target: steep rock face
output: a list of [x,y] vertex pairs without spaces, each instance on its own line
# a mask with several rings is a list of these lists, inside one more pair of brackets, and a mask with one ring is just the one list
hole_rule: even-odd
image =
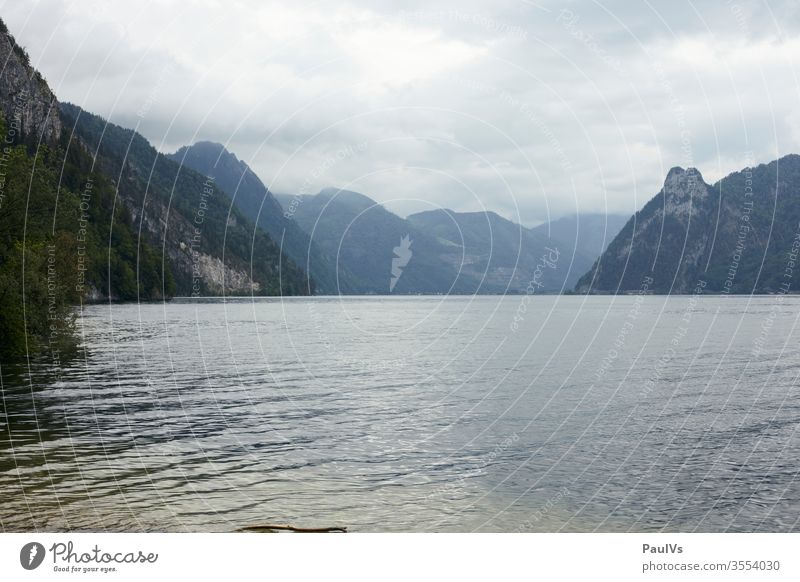
[[[169,207],[157,199],[149,199],[142,205],[129,195],[125,195],[121,200],[132,209],[131,215],[134,224],[141,224],[146,240],[157,241],[165,255],[178,285],[178,293],[185,296],[194,295],[205,296],[261,294],[262,285],[252,279],[246,266],[242,264],[236,266],[229,260],[227,264],[220,258],[202,250],[202,234],[198,236],[193,222],[179,212],[170,212]],[[169,217],[165,221],[162,217]]]
[[34,142],[56,143],[61,133],[61,124],[58,113],[58,102],[44,79],[30,65],[28,56],[24,49],[18,46],[2,21],[0,21],[0,106],[9,128],[9,137],[16,138],[16,131],[21,137]]
[[686,220],[690,217],[692,210],[703,205],[708,195],[708,187],[704,182],[698,170],[694,168],[684,170],[678,166],[670,170],[667,176],[663,187],[665,199],[665,213]]
[[246,270],[237,270],[227,265],[219,258],[203,253],[198,253],[194,267],[207,288],[214,294],[222,294],[224,290],[240,294],[249,293],[259,294],[262,285],[252,279]]
[[798,288],[800,281],[784,276],[795,244],[800,216],[800,156],[790,155],[773,162],[733,173],[711,186],[705,183],[697,169],[672,168],[661,191],[629,221],[588,273],[579,280],[575,291],[586,293],[637,292],[647,277],[652,279],[647,285],[648,290],[660,293],[690,293],[698,287],[707,292],[732,293],[767,293],[785,291],[785,283],[791,281],[792,289]]

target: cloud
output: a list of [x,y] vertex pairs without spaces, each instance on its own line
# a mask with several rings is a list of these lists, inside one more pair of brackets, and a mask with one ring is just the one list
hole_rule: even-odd
[[667,169],[676,165],[699,167],[707,181],[720,178],[752,158],[761,163],[800,149],[800,108],[797,104],[800,10],[793,2],[676,2],[658,5],[607,0],[600,2],[408,2],[400,11],[394,3],[362,0],[331,3],[158,1],[135,3],[66,0],[16,1],[3,3],[3,18],[59,95],[126,126],[135,126],[163,152],[203,138],[222,142],[254,168],[274,191],[290,192],[333,185],[358,190],[403,212],[441,207],[472,211],[485,206],[529,225],[576,211],[632,213],[659,190]]

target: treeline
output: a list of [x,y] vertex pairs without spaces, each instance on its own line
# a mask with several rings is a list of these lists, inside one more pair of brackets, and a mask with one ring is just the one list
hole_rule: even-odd
[[175,287],[169,268],[164,269],[159,255],[149,246],[139,241],[131,225],[131,218],[122,204],[115,204],[115,187],[108,179],[93,170],[91,157],[81,148],[65,148],[63,143],[53,147],[37,145],[20,135],[14,119],[9,123],[0,115],[0,277],[0,353],[25,353],[35,350],[44,342],[50,342],[68,337],[74,324],[73,306],[88,299],[149,300],[171,295]]

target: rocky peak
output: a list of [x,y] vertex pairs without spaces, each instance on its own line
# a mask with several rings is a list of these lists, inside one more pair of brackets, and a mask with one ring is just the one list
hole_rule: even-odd
[[[4,23],[0,19],[0,110],[5,118],[10,138],[22,137],[53,144],[59,138],[61,131],[61,123],[58,112],[58,102],[44,79],[31,67],[28,56],[24,49],[18,45]],[[11,135],[12,130],[17,135]]]
[[673,167],[668,173],[664,183],[664,192],[668,200],[676,200],[680,201],[693,198],[696,199],[703,197],[707,194],[707,187],[699,171],[695,168],[684,169],[680,167]]

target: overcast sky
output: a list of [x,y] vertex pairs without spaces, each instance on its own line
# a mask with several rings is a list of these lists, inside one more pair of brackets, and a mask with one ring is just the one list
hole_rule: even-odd
[[2,18],[61,100],[70,101],[122,125],[137,128],[162,153],[199,140],[220,141],[249,164],[275,193],[313,193],[329,185],[363,192],[400,213],[442,207],[464,210],[490,209],[529,226],[576,211],[632,213],[657,193],[670,166],[696,166],[710,183],[735,170],[800,150],[800,104],[798,84],[800,3],[744,1],[584,2],[470,1],[402,3],[384,1],[278,2],[216,0],[185,1],[0,0]]

